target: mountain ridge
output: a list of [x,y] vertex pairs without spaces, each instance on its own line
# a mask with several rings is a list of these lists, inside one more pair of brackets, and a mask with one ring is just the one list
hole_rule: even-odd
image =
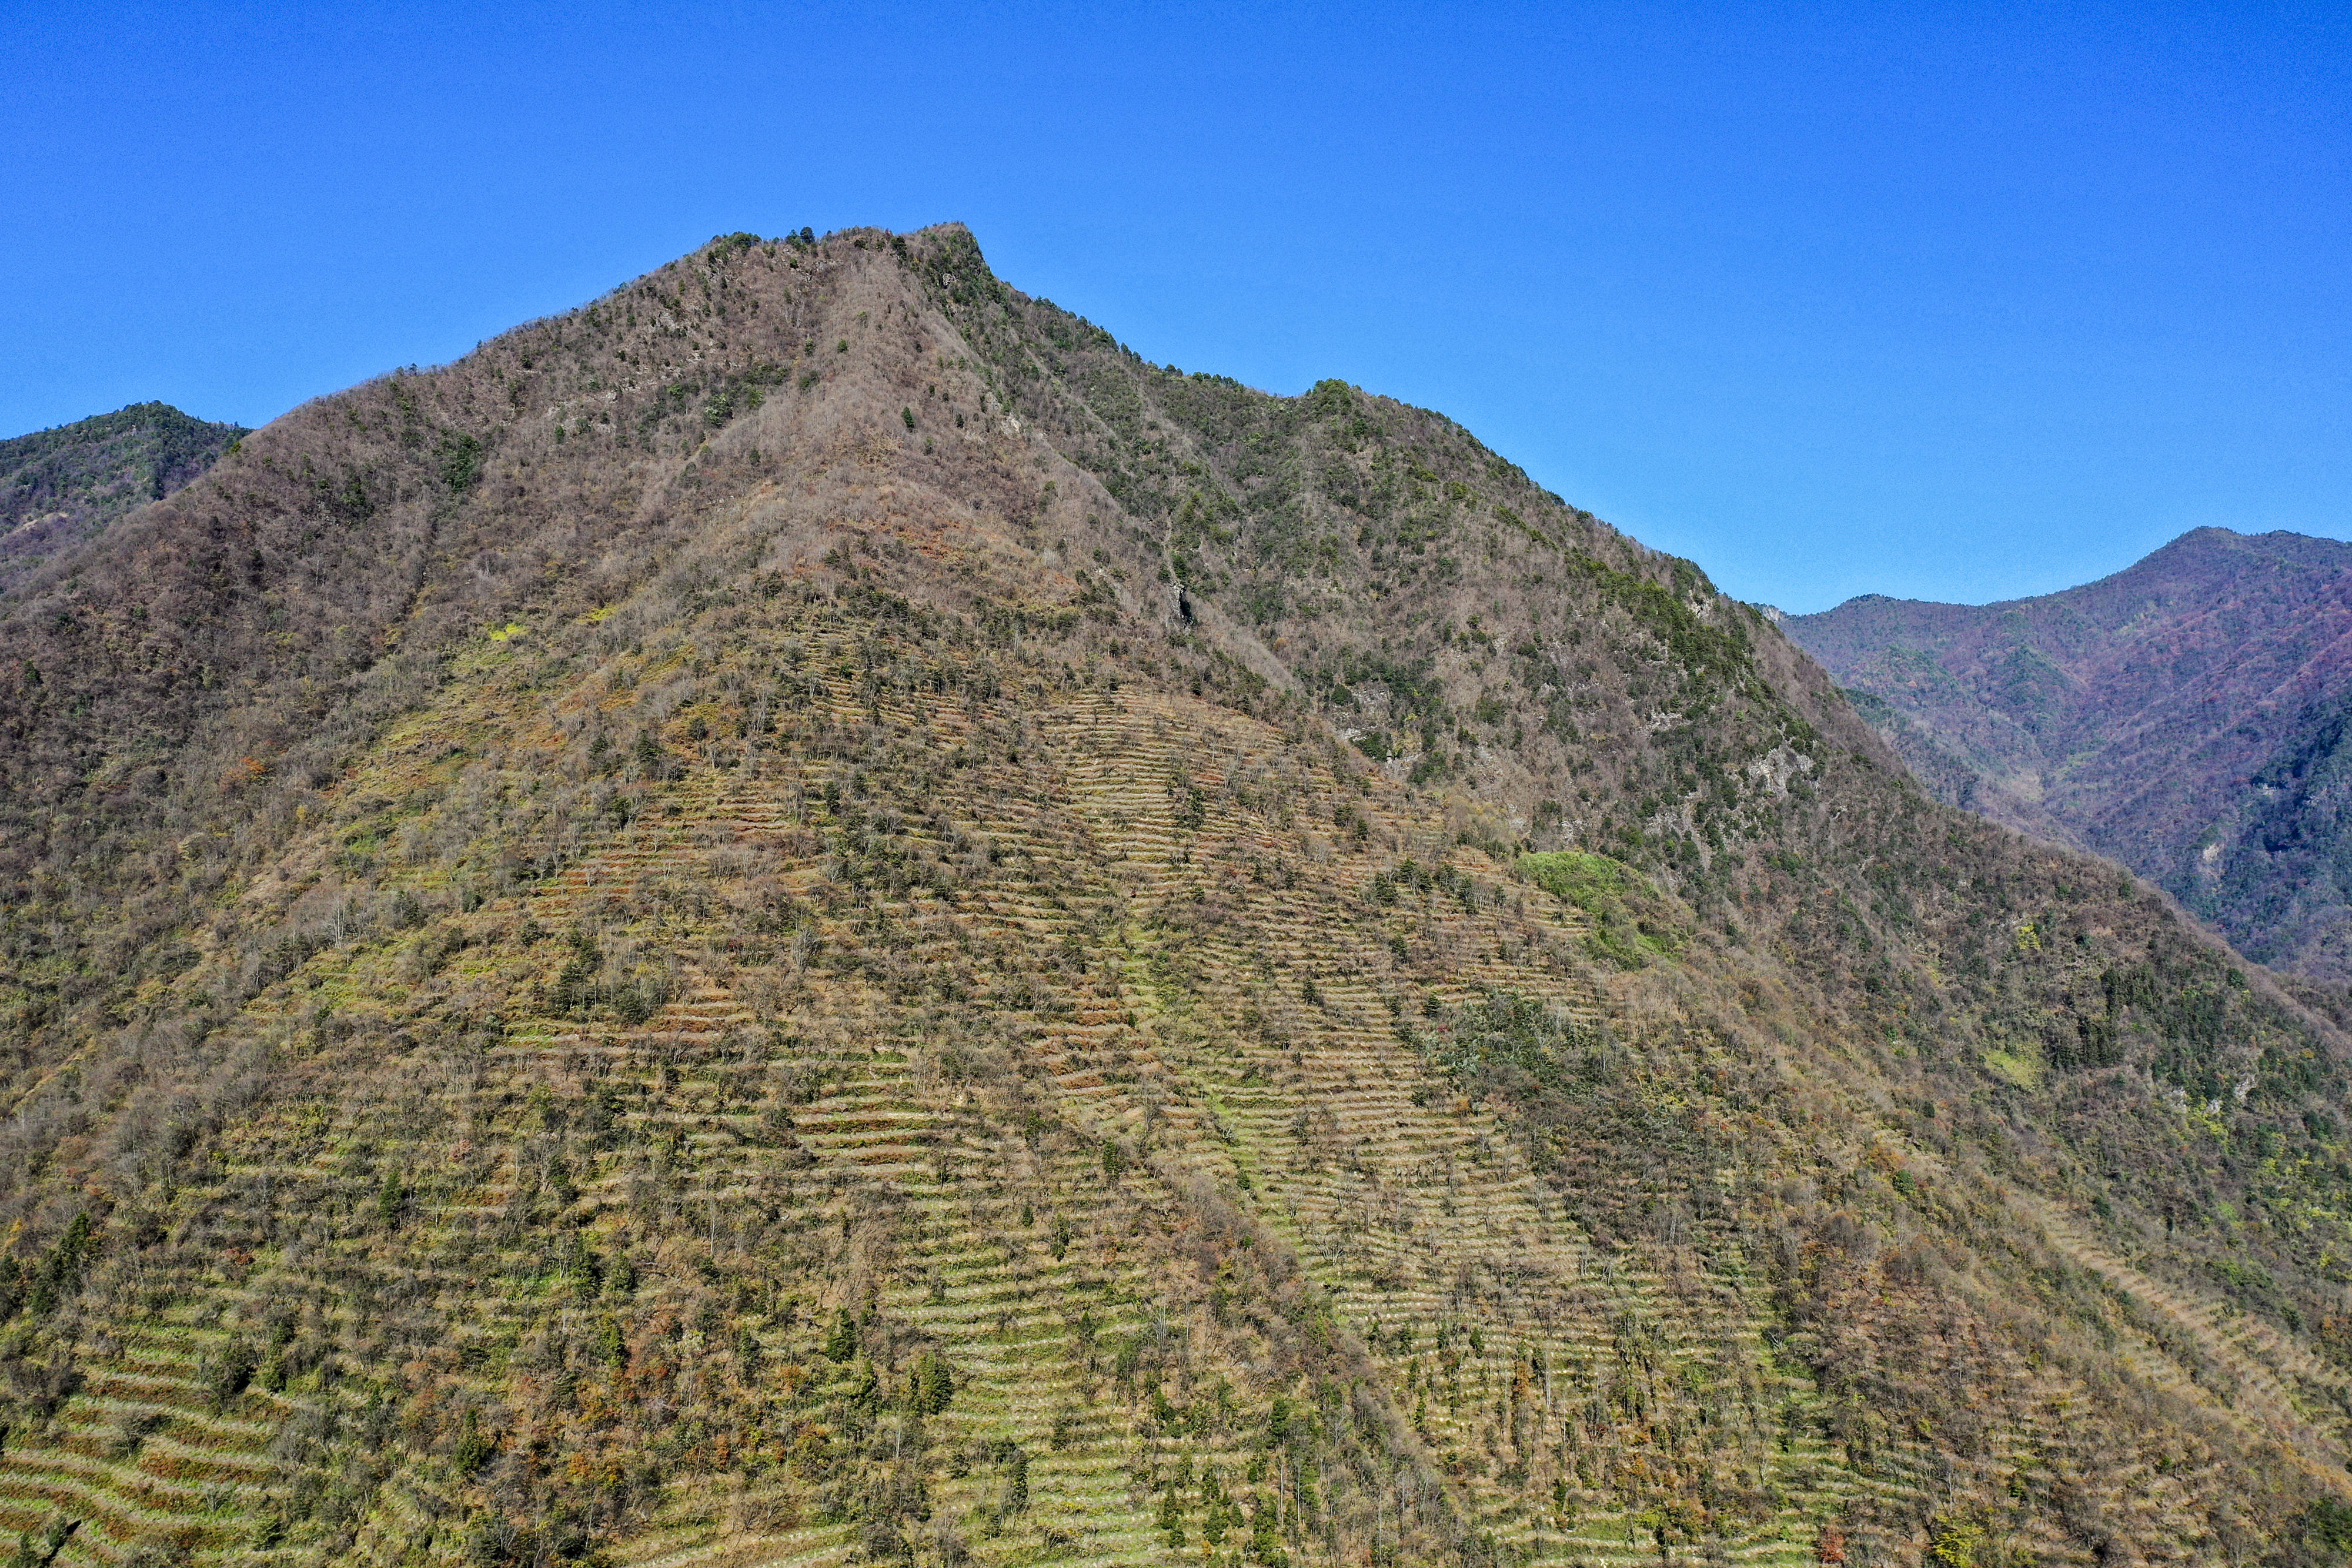
[[2341,728],[2333,719],[2352,669],[2352,546],[2282,532],[2249,537],[2209,528],[2186,534],[2123,572],[2063,593],[1974,608],[1859,600],[1817,616],[1792,618],[1789,628],[1871,705],[1873,715],[1940,796],[2038,835],[2114,855],[2158,882],[2256,958],[2330,984],[2341,984],[2347,913],[2339,813],[2331,784]]

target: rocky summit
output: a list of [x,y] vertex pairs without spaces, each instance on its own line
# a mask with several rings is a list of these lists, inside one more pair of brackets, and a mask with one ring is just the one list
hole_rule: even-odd
[[1330,381],[1292,399],[1140,360],[1101,328],[1000,282],[963,228],[724,238],[581,309],[302,407],[230,447],[203,476],[21,572],[0,600],[0,1001],[5,1001],[0,1501],[24,1563],[658,1564],[2327,1563],[2347,1548],[2352,1178],[2343,1037],[2115,862],[2031,841],[1932,798],[1811,659],[1763,616],[1542,488],[1448,419]]

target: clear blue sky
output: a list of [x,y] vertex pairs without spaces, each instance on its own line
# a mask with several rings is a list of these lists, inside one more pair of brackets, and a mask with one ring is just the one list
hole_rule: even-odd
[[1813,610],[1861,591],[1974,601],[2045,591],[2099,575],[2202,523],[2352,536],[2352,6],[1856,6],[1219,7],[380,5],[115,8],[15,0],[0,26],[0,434],[41,427],[150,397],[247,423],[400,363],[442,361],[516,321],[580,302],[723,231],[969,221],[1002,277],[1098,320],[1148,356],[1288,392],[1329,375],[1445,411],[1573,501],[1701,564],[1740,597]]

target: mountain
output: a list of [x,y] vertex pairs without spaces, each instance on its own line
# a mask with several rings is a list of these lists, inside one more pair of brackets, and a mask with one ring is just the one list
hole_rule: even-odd
[[0,601],[0,952],[5,954],[0,1507],[27,1562],[545,1564],[2340,1562],[2349,1542],[2345,1040],[2113,864],[2026,841],[1929,799],[1811,660],[1753,610],[1540,488],[1446,418],[1328,381],[1293,399],[1144,361],[1103,329],[998,280],[965,229],[725,237],[578,310],[299,409]]
[[2054,595],[1973,608],[1864,597],[1818,615],[1790,618],[1785,626],[1846,688],[1938,797],[2044,837],[2112,856],[2164,887],[2256,960],[2337,987],[2352,980],[2352,794],[2347,794],[2347,716],[2352,714],[2352,545],[2282,532],[2249,537],[2208,528],[2187,534],[2117,575]]
[[0,586],[5,586],[47,558],[103,530],[126,511],[173,493],[205,471],[231,444],[249,433],[237,425],[205,423],[157,401],[0,443]]

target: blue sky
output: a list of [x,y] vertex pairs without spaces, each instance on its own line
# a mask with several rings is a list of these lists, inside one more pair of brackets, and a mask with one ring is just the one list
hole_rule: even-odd
[[595,6],[110,7],[15,0],[1,28],[0,434],[37,428],[150,397],[247,423],[400,363],[435,363],[518,321],[582,301],[722,231],[969,221],[1002,277],[1100,321],[1149,357],[1293,393],[1327,374],[1447,412],[1572,501],[1704,566],[1731,592],[1805,611],[1864,591],[1976,601],[2047,591],[2103,574],[2200,524],[2352,536],[2352,6]]

